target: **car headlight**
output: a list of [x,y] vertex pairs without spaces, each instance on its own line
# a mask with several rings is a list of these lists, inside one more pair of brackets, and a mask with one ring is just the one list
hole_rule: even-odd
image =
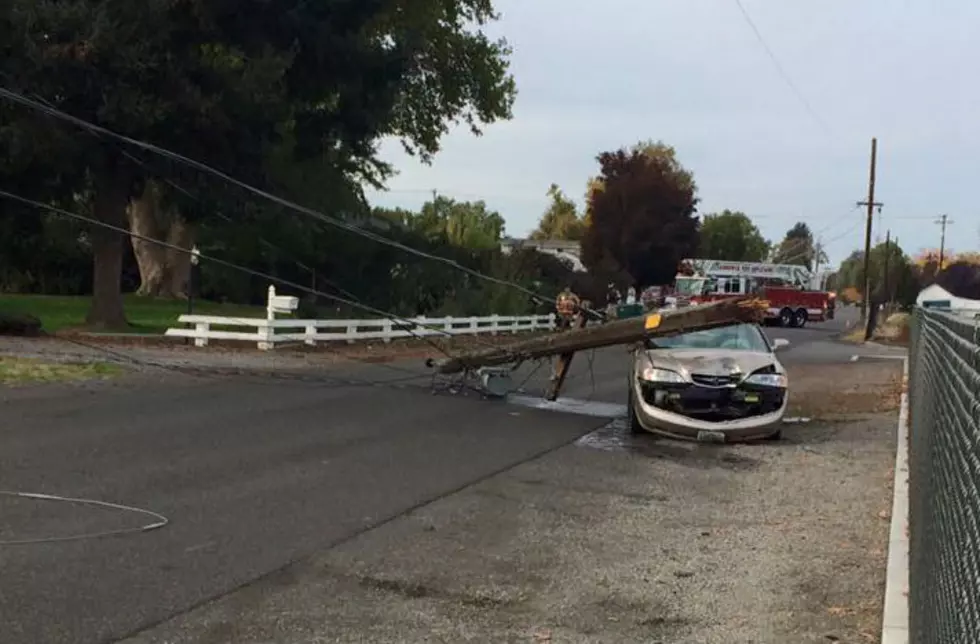
[[759,386],[787,389],[788,383],[788,379],[785,374],[775,373],[754,373],[744,380],[746,383]]
[[650,366],[643,368],[640,374],[641,380],[654,383],[670,383],[681,384],[686,382],[682,376],[676,372],[665,369],[657,368]]

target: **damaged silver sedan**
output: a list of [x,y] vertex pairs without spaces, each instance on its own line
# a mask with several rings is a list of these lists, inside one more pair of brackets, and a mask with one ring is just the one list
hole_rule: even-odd
[[635,351],[630,378],[628,409],[629,429],[635,433],[646,431],[677,438],[707,442],[728,442],[778,438],[788,399],[788,378],[774,351],[788,344],[787,340],[777,339],[771,344],[758,324],[742,324],[649,340]]

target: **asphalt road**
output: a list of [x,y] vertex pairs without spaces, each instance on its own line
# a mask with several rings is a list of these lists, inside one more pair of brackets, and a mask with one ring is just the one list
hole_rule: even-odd
[[[111,501],[157,512],[171,519],[169,526],[144,534],[0,547],[0,616],[5,644],[113,642],[218,597],[313,553],[344,542],[420,506],[571,442],[608,421],[603,418],[521,409],[467,392],[432,391],[426,379],[406,380],[405,365],[347,367],[342,376],[351,380],[393,379],[389,384],[374,385],[262,380],[258,378],[203,379],[172,375],[92,387],[53,387],[4,393],[0,429],[0,489]],[[51,501],[0,497],[0,541],[53,538],[143,525],[146,516]],[[626,361],[622,348],[578,356],[565,395],[615,403],[623,402]],[[831,341],[848,319],[846,314],[834,322],[799,330],[770,329],[771,336],[791,340],[783,361],[846,361],[855,351]],[[539,392],[547,374],[542,369],[526,383],[528,393]]]

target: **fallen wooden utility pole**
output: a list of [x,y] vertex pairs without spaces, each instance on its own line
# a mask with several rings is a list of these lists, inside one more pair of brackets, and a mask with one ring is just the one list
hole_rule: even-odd
[[[727,299],[705,305],[653,313],[638,317],[609,322],[605,324],[523,340],[498,347],[471,352],[430,363],[440,374],[452,374],[470,370],[553,356],[566,356],[579,351],[639,342],[647,338],[671,335],[747,322],[761,321],[769,304],[753,296]],[[564,380],[564,373],[556,373],[556,379]],[[563,360],[566,372],[570,360]]]

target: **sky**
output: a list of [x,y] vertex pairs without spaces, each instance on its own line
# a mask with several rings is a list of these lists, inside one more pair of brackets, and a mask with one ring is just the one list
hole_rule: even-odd
[[963,0],[822,0],[818,2],[742,0],[742,5],[761,34],[761,43],[735,0],[610,0],[572,3],[567,0],[495,0],[502,17],[487,32],[506,38],[514,50],[510,63],[519,89],[512,120],[491,125],[477,138],[464,127],[454,129],[429,167],[404,154],[395,140],[382,144],[382,156],[399,170],[384,193],[368,193],[375,205],[416,208],[437,193],[461,200],[482,199],[506,218],[508,236],[526,237],[548,205],[547,188],[554,182],[582,205],[588,178],[597,174],[596,155],[652,138],[675,146],[680,162],[695,174],[703,214],[730,208],[748,213],[768,239],[778,241],[796,221],[805,221],[822,241],[834,266],[863,244],[865,212],[855,205],[867,197],[871,138],[878,137],[877,200],[885,204],[874,223],[873,241],[890,232],[908,254],[939,246],[938,214],[950,215],[946,247],[959,252],[979,249],[980,217],[974,211],[969,181],[980,176],[980,94],[973,70],[980,59],[980,39],[973,37],[980,22],[980,3]]

